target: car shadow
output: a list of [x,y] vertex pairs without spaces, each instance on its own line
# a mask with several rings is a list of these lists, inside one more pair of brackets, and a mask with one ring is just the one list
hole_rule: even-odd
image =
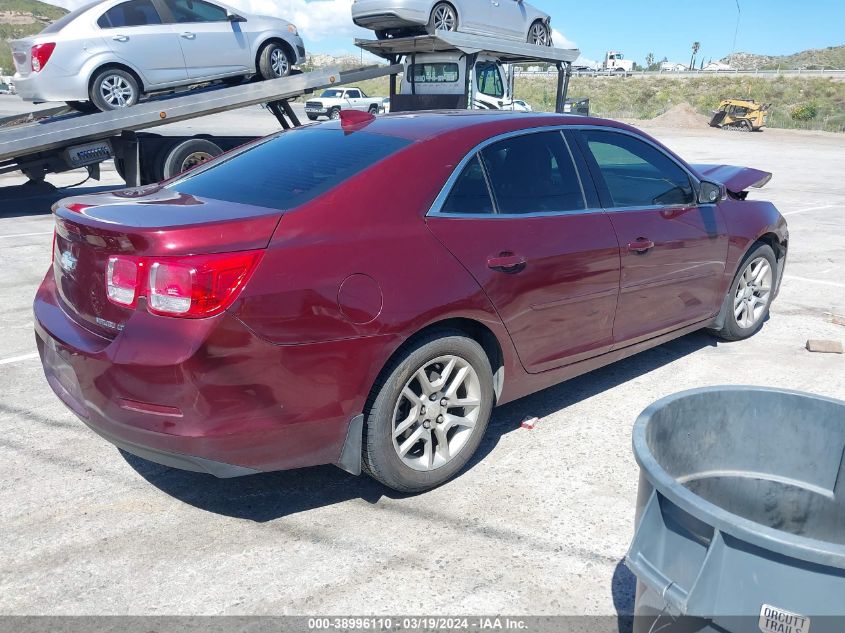
[[24,217],[50,214],[52,205],[63,198],[115,190],[120,187],[116,185],[74,186],[57,188],[47,182],[31,183],[2,187],[2,196],[0,196],[0,218]]
[[[151,484],[180,501],[212,513],[259,522],[267,522],[305,511],[358,498],[373,504],[385,497],[396,499],[407,496],[391,490],[366,476],[354,477],[333,466],[326,466],[263,474],[233,479],[218,479],[210,475],[183,471],[155,464],[122,451],[123,457],[132,468]],[[716,343],[713,338],[703,333],[694,333],[494,410],[488,430],[476,454],[467,465],[468,470],[491,453],[504,435],[518,429],[526,417],[542,417],[571,406]],[[633,420],[622,416],[619,423],[632,424]]]

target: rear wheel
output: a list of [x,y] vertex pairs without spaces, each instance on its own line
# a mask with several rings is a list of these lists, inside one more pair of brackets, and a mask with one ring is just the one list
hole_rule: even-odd
[[776,282],[776,260],[774,252],[771,247],[761,243],[746,255],[732,284],[726,299],[727,312],[724,325],[720,330],[710,330],[713,334],[725,340],[732,341],[742,340],[751,337],[760,330],[768,315]]
[[280,44],[275,42],[271,42],[264,47],[259,56],[259,71],[262,77],[266,80],[279,78],[288,76],[291,72],[292,62],[284,47]]
[[434,6],[430,18],[427,31],[432,34],[439,30],[453,32],[458,30],[458,17],[456,9],[450,4],[446,2],[440,2]]
[[376,105],[371,105],[368,110],[369,113],[373,115],[377,115],[379,112],[379,107]]
[[115,68],[108,68],[99,72],[93,79],[89,93],[93,104],[101,111],[109,111],[129,107],[136,104],[140,97],[140,90],[138,81],[132,74],[124,70]]
[[538,21],[533,24],[529,30],[527,42],[532,44],[547,47],[552,45],[552,40],[549,27],[545,23]]
[[441,485],[456,475],[466,464],[478,448],[487,426],[493,406],[493,379],[489,360],[480,345],[459,332],[441,331],[423,338],[404,355],[385,370],[382,381],[375,386],[368,405],[364,434],[363,463],[366,472],[387,486],[401,492],[421,492]]

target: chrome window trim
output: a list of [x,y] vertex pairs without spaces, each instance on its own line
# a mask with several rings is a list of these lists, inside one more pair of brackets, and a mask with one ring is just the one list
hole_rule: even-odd
[[[502,214],[497,212],[488,214],[467,214],[445,213],[441,211],[454,185],[468,163],[486,147],[503,140],[535,133],[559,131],[568,149],[584,195],[585,207],[586,199],[582,175],[572,155],[572,151],[564,134],[565,130],[588,130],[607,131],[627,135],[648,145],[662,154],[685,172],[690,179],[696,199],[689,208],[697,208],[709,206],[696,202],[701,181],[694,173],[676,158],[650,140],[636,133],[620,128],[596,125],[573,124],[568,125],[554,125],[526,128],[505,133],[489,138],[473,147],[456,166],[424,217],[435,217],[463,219],[470,218],[490,218],[509,219],[584,214],[627,212],[637,210],[655,210],[678,209],[685,205],[663,205],[612,207],[588,207],[581,210],[540,212],[525,214]],[[482,158],[482,165],[490,194],[495,209],[496,203],[487,171]]]

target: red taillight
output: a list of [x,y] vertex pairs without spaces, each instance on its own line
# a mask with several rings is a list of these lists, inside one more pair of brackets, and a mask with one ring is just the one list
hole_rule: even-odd
[[146,297],[148,310],[154,314],[197,318],[217,315],[232,304],[254,270],[263,252],[259,250],[215,255],[204,255],[180,257],[159,257],[141,258],[117,256],[110,258],[106,276],[107,295],[112,302],[125,307],[134,307],[141,296]]
[[50,42],[52,43],[46,43],[34,45],[31,49],[31,67],[33,72],[40,72],[48,62],[57,44]]

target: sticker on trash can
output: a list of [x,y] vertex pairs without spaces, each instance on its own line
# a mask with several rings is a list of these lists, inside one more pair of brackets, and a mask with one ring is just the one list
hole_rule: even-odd
[[760,618],[758,625],[760,630],[764,633],[809,633],[810,629],[810,618],[775,607],[764,604],[761,608]]

